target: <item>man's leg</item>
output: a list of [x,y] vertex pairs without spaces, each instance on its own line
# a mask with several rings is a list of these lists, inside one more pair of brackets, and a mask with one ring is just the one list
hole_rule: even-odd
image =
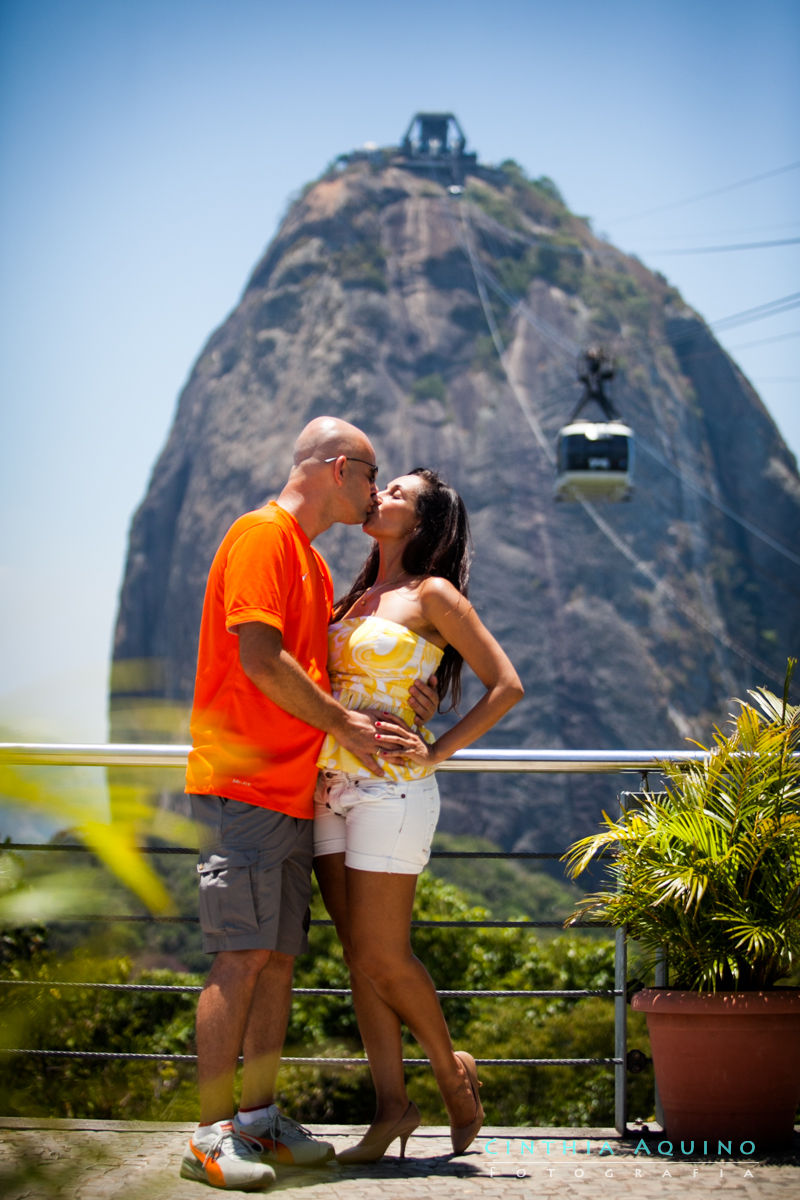
[[240,1108],[234,1122],[234,1129],[260,1144],[264,1161],[289,1165],[318,1165],[333,1157],[334,1149],[330,1143],[317,1140],[303,1126],[279,1111],[274,1101],[277,1076],[289,1019],[295,955],[306,951],[311,888],[312,822],[283,816],[274,834],[285,839],[280,874],[274,873],[270,894],[261,896],[260,910],[272,909],[280,914],[276,945],[259,976],[252,1000],[243,1040],[244,1065]]
[[244,1063],[240,1109],[234,1121],[234,1130],[259,1143],[265,1162],[299,1166],[318,1166],[334,1156],[333,1144],[318,1140],[301,1125],[279,1111],[274,1101],[277,1075],[289,1018],[294,960],[293,956],[274,951],[259,976],[253,996],[244,1037]]
[[311,822],[302,822],[265,808],[217,796],[193,795],[191,799],[201,847],[199,906],[205,949],[216,956],[198,1005],[196,1026],[201,1116],[203,1125],[234,1116],[233,1087],[239,1055],[244,1054],[243,1107],[252,1108],[272,1102],[279,1059],[288,1021],[294,954],[306,948],[305,918],[310,900]]
[[235,1071],[244,1042],[254,998],[261,990],[256,985],[270,958],[270,950],[219,951],[216,956],[198,1003],[196,1026],[200,1104],[200,1122],[205,1125],[232,1118],[235,1110],[233,1092]]
[[[279,1112],[274,1101],[277,1074],[290,1011],[294,955],[306,950],[311,881],[312,822],[240,802],[195,796],[195,810],[217,834],[217,843],[208,840],[201,882],[200,906],[205,948],[217,955],[198,1006],[197,1041],[202,1130],[230,1122],[234,1142],[226,1156],[250,1158],[253,1152],[270,1161],[297,1164],[319,1163],[334,1155],[331,1144],[316,1141],[304,1128]],[[235,1072],[240,1053],[244,1058],[241,1106],[231,1121]],[[234,941],[261,940],[267,947],[239,950],[217,949],[230,935]],[[192,1178],[200,1177],[187,1155],[184,1165]],[[264,1173],[272,1170],[265,1160]]]
[[218,951],[199,1001],[196,1022],[201,1121],[191,1138],[181,1163],[180,1173],[182,1177],[227,1190],[262,1190],[275,1181],[274,1168],[261,1161],[261,1146],[235,1129],[233,1089],[235,1072],[253,999],[261,973],[269,959],[270,950]]
[[244,1063],[241,1094],[241,1110],[254,1109],[268,1106],[274,1102],[277,1076],[290,1013],[294,957],[273,950],[259,976],[257,986],[253,993],[244,1033],[243,1048]]

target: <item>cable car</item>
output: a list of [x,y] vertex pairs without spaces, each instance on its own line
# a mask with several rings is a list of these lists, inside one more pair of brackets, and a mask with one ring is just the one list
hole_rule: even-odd
[[[632,488],[634,439],[632,429],[622,422],[606,389],[606,385],[614,376],[614,366],[605,350],[600,347],[591,347],[583,354],[578,366],[578,379],[584,385],[583,394],[568,424],[559,431],[557,446],[557,473],[555,495],[557,500],[599,500],[617,501],[629,498]],[[589,403],[595,403],[601,408],[605,418],[603,422],[579,420],[580,411]]]
[[628,498],[632,491],[632,478],[634,451],[633,430],[620,421],[594,422],[576,420],[560,429],[557,446],[557,476],[555,486],[556,498],[560,500],[597,500],[620,501]]

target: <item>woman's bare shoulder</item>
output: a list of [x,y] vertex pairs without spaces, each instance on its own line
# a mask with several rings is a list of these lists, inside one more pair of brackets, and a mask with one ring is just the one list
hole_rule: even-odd
[[432,617],[437,614],[457,612],[462,613],[468,611],[471,607],[470,603],[457,589],[454,585],[444,578],[437,576],[428,576],[420,582],[418,593],[419,600],[424,613]]

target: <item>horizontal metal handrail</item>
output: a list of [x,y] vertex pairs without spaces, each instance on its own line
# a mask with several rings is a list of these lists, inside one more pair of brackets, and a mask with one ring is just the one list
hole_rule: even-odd
[[[480,859],[543,860],[561,860],[564,851],[444,851],[435,849],[431,851],[431,858]],[[9,842],[3,844],[3,848],[24,851],[65,852],[63,851],[93,853],[93,849],[83,843],[61,841],[57,843]],[[197,846],[192,847],[159,845],[157,848],[146,843],[135,848],[142,853],[157,853],[161,855],[197,855],[198,850]]]
[[[187,916],[167,916],[148,914],[139,915],[118,913],[104,914],[93,914],[77,913],[49,919],[49,924],[73,926],[78,925],[145,925],[199,925],[199,918]],[[411,920],[412,928],[505,929],[525,929],[533,931],[540,929],[564,930],[564,920],[541,921],[529,920],[506,921],[482,919],[476,920],[458,919],[450,920],[437,918],[432,920]],[[569,929],[603,930],[611,927],[595,922],[575,920],[570,922]],[[333,927],[333,921],[312,918],[309,923],[310,927]]]
[[[44,979],[34,980],[11,978],[0,978],[0,987],[23,988],[46,990],[51,988],[143,993],[201,993],[204,985],[150,983],[144,984]],[[517,998],[553,998],[579,999],[587,996],[608,997],[623,993],[616,989],[600,989],[437,989],[437,996],[447,998],[490,998],[494,999]],[[292,991],[293,995],[349,997],[352,993],[351,988],[309,988],[293,986]]]
[[[460,750],[438,766],[437,771],[459,771],[583,773],[639,772],[657,770],[666,763],[682,765],[706,760],[709,752],[701,750],[580,750],[474,749]],[[33,765],[184,767],[191,747],[186,744],[138,744],[0,743],[0,764]]]
[[[197,1056],[193,1054],[159,1053],[83,1050],[56,1050],[33,1048],[4,1049],[0,1050],[1,1056],[49,1059],[82,1059],[126,1062],[131,1061],[159,1061],[180,1064],[196,1064]],[[479,1057],[474,1060],[478,1066],[541,1066],[545,1067],[566,1066],[624,1066],[622,1059],[614,1057],[578,1058],[509,1058],[500,1059]],[[340,1057],[284,1055],[280,1060],[284,1066],[333,1066],[366,1067],[370,1064],[365,1056]],[[430,1060],[426,1058],[402,1058],[403,1065],[409,1067],[430,1067]]]

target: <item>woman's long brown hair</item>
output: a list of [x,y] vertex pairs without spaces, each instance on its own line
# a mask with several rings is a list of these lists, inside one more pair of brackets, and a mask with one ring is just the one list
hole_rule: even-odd
[[[410,472],[424,480],[416,501],[418,528],[405,547],[401,561],[404,570],[415,577],[440,576],[453,584],[462,595],[467,596],[471,553],[471,541],[467,513],[461,497],[432,470],[425,468],[416,468]],[[463,657],[449,644],[445,649],[437,674],[440,707],[450,693],[450,708],[456,708],[460,699]],[[334,604],[334,620],[340,620],[377,578],[380,553],[376,542],[347,594]]]

